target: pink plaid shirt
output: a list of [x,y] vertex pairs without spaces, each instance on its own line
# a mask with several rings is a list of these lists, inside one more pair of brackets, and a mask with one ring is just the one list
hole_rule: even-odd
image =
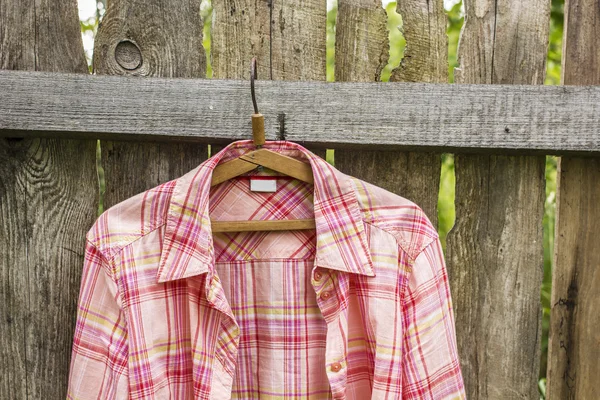
[[[455,338],[454,319],[444,259],[438,235],[423,210],[409,200],[341,172],[299,144],[286,141],[268,141],[263,147],[311,164],[315,186],[296,179],[277,178],[277,192],[251,192],[247,179],[235,179],[210,187],[214,166],[255,149],[251,140],[233,142],[189,173],[125,200],[102,213],[88,233],[68,387],[68,399],[392,399],[459,399],[465,397]],[[313,218],[317,229],[290,231],[211,233],[210,220],[256,220]]]

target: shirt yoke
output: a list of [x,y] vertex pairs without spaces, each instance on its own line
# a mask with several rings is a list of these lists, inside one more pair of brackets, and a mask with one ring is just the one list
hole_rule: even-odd
[[413,260],[434,240],[440,236],[437,231],[421,207],[410,200],[370,183],[351,176],[354,184],[362,215],[365,221],[391,234],[397,241],[401,249]]
[[[170,200],[176,181],[176,178],[135,195],[112,206],[101,214],[85,236],[109,261],[123,248],[165,224]],[[421,207],[410,200],[368,182],[349,176],[354,185],[356,195],[364,221],[391,234],[405,253],[413,259],[433,241],[439,236],[436,229]]]
[[170,200],[176,181],[176,179],[164,183],[128,198],[110,207],[101,214],[86,235],[86,239],[92,243],[104,256],[108,260],[114,258],[123,248],[165,224]]

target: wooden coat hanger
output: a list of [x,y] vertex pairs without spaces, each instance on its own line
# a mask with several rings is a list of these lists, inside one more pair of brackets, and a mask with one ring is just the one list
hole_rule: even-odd
[[[251,92],[254,109],[252,120],[253,141],[257,149],[232,160],[226,162],[215,167],[212,174],[211,187],[223,182],[241,175],[258,168],[267,168],[311,184],[315,184],[311,165],[298,160],[261,147],[265,143],[264,116],[258,112],[254,89],[254,81],[256,77],[256,58],[253,56],[251,67]],[[315,220],[313,219],[281,220],[226,221],[215,221],[211,219],[212,232],[266,231],[310,229],[315,229]]]

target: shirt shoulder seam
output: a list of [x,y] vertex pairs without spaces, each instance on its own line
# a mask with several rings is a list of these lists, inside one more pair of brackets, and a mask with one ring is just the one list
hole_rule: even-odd
[[424,241],[419,250],[411,252],[406,249],[411,246],[395,231],[387,229],[384,227],[377,225],[376,221],[367,219],[363,217],[364,222],[391,235],[395,239],[399,249],[407,255],[408,261],[408,267],[406,271],[406,277],[405,282],[400,291],[400,305],[402,309],[405,307],[406,292],[409,286],[409,282],[413,272],[413,267],[415,262],[419,255],[423,253],[439,236],[436,231],[436,236],[428,236],[428,240]]
[[162,221],[155,226],[148,227],[148,230],[140,232],[140,235],[133,235],[125,236],[126,242],[115,246],[108,246],[109,251],[110,257],[106,256],[105,251],[100,250],[99,243],[95,243],[88,238],[86,238],[102,255],[104,259],[108,262],[112,263],[115,257],[116,257],[127,247],[165,225],[167,221]]
[[125,311],[126,306],[124,292],[120,279],[118,278],[117,269],[114,263],[114,256],[110,258],[107,258],[103,251],[94,243],[86,237],[86,241],[92,246],[94,247],[102,259],[106,269],[112,282],[115,284],[121,304],[120,308],[123,313],[127,326],[129,325],[129,321],[127,317],[127,313]]
[[413,261],[440,235],[436,232],[435,236],[425,236],[427,239],[423,241],[419,249],[414,250],[406,240],[400,235],[399,231],[387,228],[378,224],[376,220],[363,217],[363,222],[375,227],[391,235],[396,241],[400,249]]

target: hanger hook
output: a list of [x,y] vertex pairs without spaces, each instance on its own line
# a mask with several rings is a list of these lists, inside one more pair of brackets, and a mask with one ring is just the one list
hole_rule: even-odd
[[257,114],[259,113],[255,96],[255,92],[254,83],[255,79],[257,79],[256,61],[256,57],[252,57],[251,68],[251,75],[250,79],[251,83],[251,92],[253,105],[254,109],[254,113]]

